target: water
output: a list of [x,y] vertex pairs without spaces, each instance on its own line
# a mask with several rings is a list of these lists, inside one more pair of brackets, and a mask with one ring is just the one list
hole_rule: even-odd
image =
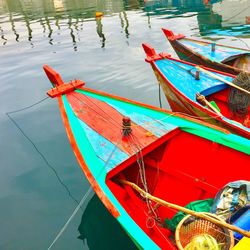
[[[46,91],[51,87],[42,69],[42,64],[49,64],[61,73],[66,82],[75,77],[85,81],[88,87],[105,91],[154,105],[159,105],[158,84],[149,65],[144,62],[145,56],[140,44],[146,42],[155,47],[158,52],[164,51],[175,54],[160,29],[164,27],[194,37],[202,37],[245,48],[250,45],[250,27],[249,23],[250,7],[250,0],[232,1],[212,1],[207,6],[200,0],[165,1],[109,0],[0,0],[0,141],[0,165],[1,169],[0,182],[0,249],[47,249],[59,231],[77,206],[75,199],[80,201],[89,186],[72,153],[59,113],[56,100],[48,99],[35,106],[20,112],[10,114],[20,129],[18,129],[5,113],[28,106],[46,97]],[[116,222],[105,210],[92,193],[64,233],[52,249],[134,249],[133,245]],[[100,19],[95,18],[95,11],[101,11],[105,15]],[[168,108],[168,104],[161,95],[164,108]]]

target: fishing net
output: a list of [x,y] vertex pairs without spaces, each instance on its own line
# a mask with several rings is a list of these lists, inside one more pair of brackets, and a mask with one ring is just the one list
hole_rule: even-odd
[[[228,104],[230,109],[236,116],[243,117],[248,114],[248,110],[250,103],[250,95],[244,92],[233,87],[231,87],[230,90],[228,100]],[[234,80],[233,83],[246,90],[250,91],[250,73],[245,72],[241,72]]]

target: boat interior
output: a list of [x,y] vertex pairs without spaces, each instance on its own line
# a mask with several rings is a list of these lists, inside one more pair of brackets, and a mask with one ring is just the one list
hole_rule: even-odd
[[222,63],[223,63],[236,68],[242,69],[242,70],[250,72],[250,54],[248,53],[244,54],[242,54],[230,57],[222,61]]
[[[249,113],[250,115],[250,104],[247,109],[249,111],[242,115],[238,115],[233,112],[230,108],[229,101],[230,89],[231,88],[227,86],[226,85],[224,89],[209,95],[205,95],[205,96],[207,100],[208,101],[217,107],[218,107],[218,111],[224,116],[229,119],[233,120],[240,123],[246,127],[250,128]],[[239,106],[236,99],[235,103],[236,102],[237,103],[234,104]],[[235,97],[238,99],[240,98]]]
[[[177,128],[162,139],[160,143],[156,141],[143,150],[138,152],[130,161],[126,161],[109,172],[107,176],[106,182],[108,186],[127,212],[140,227],[147,234],[163,249],[171,249],[175,246],[174,239],[174,234],[163,225],[166,218],[170,219],[178,212],[170,208],[165,207],[153,202],[149,202],[130,186],[125,184],[121,184],[119,180],[126,180],[136,184],[144,190],[146,189],[152,195],[169,202],[184,206],[193,201],[214,198],[218,190],[223,187],[226,183],[237,180],[241,180],[248,176],[250,171],[249,166],[249,156],[233,149],[184,131]],[[242,167],[236,169],[235,162]],[[171,247],[166,247],[169,243]]]

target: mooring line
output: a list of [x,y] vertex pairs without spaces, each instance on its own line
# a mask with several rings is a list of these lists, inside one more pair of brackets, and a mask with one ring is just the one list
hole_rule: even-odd
[[44,98],[37,102],[23,108],[17,110],[11,111],[6,113],[6,115],[20,112],[31,108],[41,103],[50,97],[48,96]]
[[[83,203],[88,197],[92,189],[92,183],[90,183],[90,186],[87,191],[84,195],[79,204],[75,209],[67,221],[61,229],[51,244],[48,248],[48,250],[50,250],[52,246],[53,246],[63,233],[69,224],[77,213],[79,209]],[[121,137],[117,142],[110,154],[102,169],[95,179],[98,180],[101,175],[106,169],[106,167],[110,161],[113,155],[117,149],[122,139]]]
[[88,197],[92,190],[93,190],[91,186],[90,186],[87,191],[84,195],[83,197],[76,208],[75,209],[67,221],[61,229],[51,244],[48,248],[48,250],[50,250],[52,247],[60,237],[63,233],[69,224],[77,213],[80,208],[84,202]]
[[35,150],[40,156],[45,163],[54,173],[56,177],[60,184],[64,187],[68,194],[75,203],[79,204],[78,200],[72,195],[68,187],[64,183],[59,176],[56,170],[48,161],[44,155],[38,148],[28,135],[26,134],[16,121],[12,118],[10,114],[12,114],[20,112],[31,108],[41,103],[49,98],[50,97],[46,97],[41,100],[31,105],[25,107],[21,109],[15,110],[10,112],[6,112],[6,114],[10,120],[17,128],[21,133],[31,144],[34,148]]

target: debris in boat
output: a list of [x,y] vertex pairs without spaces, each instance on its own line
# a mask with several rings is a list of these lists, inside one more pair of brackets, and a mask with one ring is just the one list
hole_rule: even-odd
[[206,106],[213,111],[218,115],[220,116],[221,115],[220,110],[216,103],[215,102],[211,102],[210,104],[210,102],[206,100],[205,96],[198,93],[196,93],[196,99],[201,105]]
[[[233,215],[229,220],[231,224],[238,227],[243,229],[247,231],[250,231],[250,205],[249,205],[240,209],[235,213]],[[234,232],[234,238],[238,240],[242,239],[243,237],[240,233]]]
[[[231,111],[232,111],[234,115],[241,117],[247,116],[249,112],[250,100],[250,96],[249,94],[235,88],[230,88],[230,90],[228,100],[229,107]],[[233,83],[242,88],[248,91],[250,91],[250,74],[246,72],[241,72],[233,81]]]
[[241,208],[246,207],[244,206],[250,205],[250,182],[241,180],[242,181],[236,181],[229,183],[225,186],[217,193],[215,198],[214,203],[211,209],[211,212],[214,213],[222,219],[225,220],[229,219],[232,215],[234,213]]

